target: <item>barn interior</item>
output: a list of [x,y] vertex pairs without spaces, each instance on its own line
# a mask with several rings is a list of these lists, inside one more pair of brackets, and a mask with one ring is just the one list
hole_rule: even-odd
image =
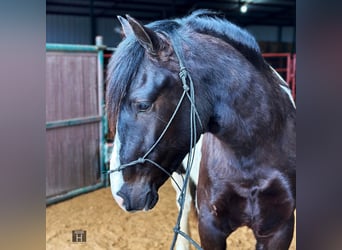
[[[106,65],[115,48],[121,42],[120,25],[116,16],[128,14],[143,23],[148,23],[156,20],[181,17],[197,9],[211,9],[221,11],[228,20],[249,31],[256,39],[266,60],[273,66],[289,85],[295,98],[296,86],[296,0],[210,0],[204,1],[182,0],[85,0],[46,0],[46,124],[47,157],[46,178],[46,249],[167,249],[170,245],[177,213],[175,193],[169,182],[161,190],[161,201],[155,210],[141,215],[132,215],[122,212],[114,202],[110,192],[108,176],[104,173],[108,168],[113,136],[109,131],[104,109],[106,85]],[[251,231],[244,227],[227,241],[231,249],[255,249],[255,240]],[[87,241],[84,245],[73,242],[72,234],[74,230],[87,230]],[[192,212],[190,222],[191,236],[198,242],[196,215]],[[290,249],[295,249],[295,236]],[[149,230],[145,230],[146,224]]]
[[93,44],[97,35],[104,37],[104,44],[108,46],[114,47],[120,42],[121,38],[119,34],[119,23],[116,19],[116,15],[124,15],[128,13],[133,17],[144,23],[167,18],[181,17],[188,14],[192,11],[198,9],[210,9],[222,11],[228,20],[248,30],[255,36],[261,47],[264,53],[273,53],[288,52],[295,53],[296,25],[295,27],[296,16],[296,0],[210,0],[204,1],[182,0],[166,0],[162,1],[154,0],[122,0],[118,1],[106,0],[91,0],[87,1],[77,0],[46,0],[46,42],[53,43]]

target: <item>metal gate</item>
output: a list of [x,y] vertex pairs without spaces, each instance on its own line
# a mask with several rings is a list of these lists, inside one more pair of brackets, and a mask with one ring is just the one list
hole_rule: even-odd
[[104,64],[102,38],[97,36],[96,46],[57,44],[46,44],[46,51],[46,155],[46,204],[51,204],[105,186],[107,181],[104,174],[107,157],[107,150],[105,142],[105,136],[107,132],[107,121],[104,110],[104,89],[103,70]]

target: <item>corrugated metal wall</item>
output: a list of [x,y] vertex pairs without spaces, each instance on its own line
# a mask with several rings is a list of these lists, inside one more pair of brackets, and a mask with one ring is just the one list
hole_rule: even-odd
[[[250,26],[244,27],[254,36],[255,36],[256,40],[260,41],[275,42],[293,42],[294,34],[295,31],[293,27],[286,27],[266,26],[262,26],[258,25],[260,26]],[[280,41],[278,41],[279,37],[280,34]]]
[[[47,156],[46,169],[46,198],[73,190],[98,183],[100,179],[99,142],[100,138],[99,131],[100,122],[74,126],[70,126],[47,129],[46,140],[47,140],[46,149]],[[97,71],[97,54],[92,53],[46,52],[46,122],[50,122],[98,115]]]
[[[90,21],[90,17],[83,17],[60,15],[54,15],[48,14],[46,18],[47,22],[46,29],[46,39],[48,43],[60,43],[83,44],[95,44],[91,37],[90,30],[91,25]],[[275,42],[294,42],[294,33],[295,31],[293,27],[281,27],[280,34],[282,40],[278,41],[279,37],[279,27],[273,26],[247,26],[246,29],[255,36],[258,41]],[[121,40],[120,34],[114,30],[120,28],[116,17],[114,15],[113,18],[96,18],[96,35],[102,36],[104,40],[104,44],[111,47],[116,47]]]
[[46,43],[58,43],[81,44],[94,44],[94,41],[91,42],[90,25],[90,18],[88,17],[56,15],[46,15]]
[[[79,44],[94,44],[95,40],[91,36],[91,21],[90,17],[77,16],[57,15],[48,14],[46,17],[46,43],[56,43]],[[104,40],[104,43],[106,46],[115,47],[121,40],[120,34],[114,29],[119,27],[119,23],[115,17],[111,18],[96,18],[96,35],[102,36]]]
[[108,18],[98,18],[97,21],[97,33],[103,37],[103,42],[106,46],[115,47],[119,44],[122,39],[120,36],[119,32],[118,32],[121,28],[118,21],[116,17],[114,17],[110,19]]

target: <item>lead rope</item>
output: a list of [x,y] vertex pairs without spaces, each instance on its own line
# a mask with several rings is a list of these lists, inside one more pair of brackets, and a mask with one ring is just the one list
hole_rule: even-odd
[[[179,207],[180,207],[175,227],[174,228],[174,236],[169,250],[174,250],[175,245],[179,234],[192,244],[197,250],[202,250],[201,246],[195,241],[187,234],[180,230],[180,223],[182,216],[184,207],[187,185],[189,178],[195,155],[196,143],[197,132],[196,119],[197,118],[203,131],[202,123],[196,108],[195,102],[195,98],[194,85],[191,77],[184,65],[182,59],[175,48],[175,53],[178,58],[180,66],[180,71],[179,75],[181,79],[183,85],[183,89],[186,90],[186,94],[191,104],[190,113],[190,141],[189,156],[187,161],[186,172],[183,182],[183,187],[182,187],[178,201]],[[189,87],[187,84],[187,78],[189,81]],[[179,47],[174,44],[174,48]]]

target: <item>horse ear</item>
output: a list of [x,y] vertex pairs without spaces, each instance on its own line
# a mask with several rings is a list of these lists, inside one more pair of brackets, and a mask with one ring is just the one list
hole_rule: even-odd
[[133,32],[133,31],[128,21],[124,18],[120,16],[117,16],[118,19],[122,27],[122,32],[123,30],[124,37],[126,37],[134,33]]
[[126,17],[131,28],[138,41],[149,53],[153,54],[157,54],[157,53],[162,46],[161,45],[162,42],[157,33],[139,23],[138,21],[128,15],[126,15]]

